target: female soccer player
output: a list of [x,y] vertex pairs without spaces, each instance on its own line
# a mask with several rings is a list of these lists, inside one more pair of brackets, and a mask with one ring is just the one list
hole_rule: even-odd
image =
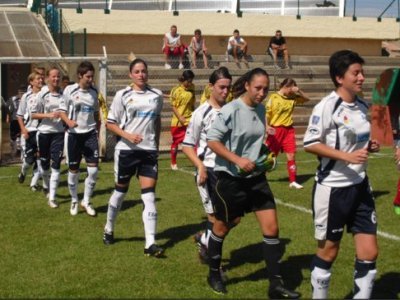
[[163,255],[164,249],[155,244],[155,239],[157,220],[157,213],[155,199],[155,190],[158,174],[158,153],[161,124],[161,114],[163,103],[162,92],[147,85],[148,77],[148,69],[145,61],[138,58],[130,62],[129,75],[132,80],[132,84],[124,89],[117,92],[108,113],[107,128],[120,138],[115,148],[115,189],[109,200],[107,216],[107,222],[104,229],[103,242],[107,245],[114,243],[114,227],[116,218],[129,187],[130,180],[133,175],[138,177],[141,190],[141,197],[144,207],[142,214],[145,236],[145,242],[144,255],[159,257]]
[[293,124],[293,116],[294,106],[309,101],[309,98],[305,95],[303,91],[298,88],[294,79],[287,78],[282,81],[278,92],[272,94],[266,104],[267,134],[268,134],[266,143],[269,148],[277,157],[280,151],[286,152],[287,162],[287,169],[289,177],[289,188],[301,189],[304,187],[296,182],[296,173],[297,167],[295,161],[296,146],[295,131]]
[[185,70],[179,79],[180,84],[172,89],[170,93],[170,98],[171,106],[173,110],[173,114],[171,122],[171,133],[172,137],[171,152],[170,151],[171,159],[171,170],[178,170],[177,163],[177,159],[178,145],[183,142],[184,136],[185,138],[185,133],[194,109],[196,99],[195,98],[195,87],[192,82],[195,76],[191,70]]
[[376,261],[378,254],[377,237],[377,225],[374,201],[366,171],[368,152],[379,152],[379,143],[370,140],[370,124],[368,120],[368,105],[356,95],[362,92],[362,86],[365,80],[363,69],[364,60],[356,53],[349,50],[343,50],[335,53],[329,59],[330,76],[336,89],[317,104],[312,113],[304,139],[304,146],[305,150],[318,156],[320,163],[316,174],[312,197],[315,232],[315,237],[318,241],[317,250],[311,264],[311,270],[312,298],[317,299],[324,299],[328,297],[328,289],[331,276],[331,267],[339,252],[340,242],[346,225],[348,231],[353,234],[356,255],[355,262],[354,289],[353,298],[370,299],[376,273]]
[[207,215],[206,230],[200,235],[195,236],[196,241],[200,246],[199,250],[200,258],[206,263],[206,251],[208,246],[208,242],[215,218],[212,204],[212,200],[215,196],[214,191],[215,190],[216,176],[213,170],[215,165],[215,154],[208,148],[206,138],[207,133],[217,114],[225,103],[226,99],[229,94],[232,78],[227,68],[221,67],[213,72],[209,78],[210,94],[209,100],[195,110],[188,126],[183,144],[183,151],[197,168],[196,179],[197,186],[202,200],[204,209]]
[[[57,208],[58,204],[55,198],[60,176],[60,166],[63,155],[64,141],[64,127],[60,117],[60,113],[59,108],[62,97],[60,85],[60,72],[55,66],[47,70],[46,79],[48,89],[44,89],[39,93],[37,102],[35,107],[32,111],[32,118],[40,120],[38,128],[39,132],[38,137],[39,156],[41,161],[41,172],[43,179],[49,187],[49,196],[48,205],[52,208]],[[51,174],[49,179],[49,170],[51,166]]]
[[263,251],[265,260],[267,264],[270,283],[268,292],[269,298],[299,298],[299,294],[284,287],[280,274],[280,263],[281,251],[277,216],[275,202],[264,172],[259,171],[254,163],[260,155],[265,136],[265,108],[261,103],[267,95],[269,87],[269,76],[262,68],[256,68],[246,73],[235,82],[233,89],[235,100],[225,105],[218,114],[213,124],[207,134],[208,145],[212,151],[216,153],[215,168],[217,179],[215,190],[216,195],[214,203],[215,219],[208,245],[209,263],[209,270],[208,283],[216,293],[223,294],[227,292],[219,270],[222,256],[222,247],[224,239],[232,226],[239,223],[240,219],[246,212],[253,211],[259,223],[263,236]]
[[87,176],[85,180],[84,196],[81,205],[89,216],[96,216],[96,212],[91,203],[90,200],[94,190],[98,173],[99,150],[98,141],[98,132],[100,125],[98,94],[97,90],[93,87],[94,71],[94,67],[90,61],[83,61],[78,65],[77,72],[78,82],[67,86],[63,93],[63,100],[60,105],[61,117],[68,127],[67,134],[67,154],[69,170],[68,175],[68,186],[71,197],[71,204],[70,213],[73,217],[78,214],[78,195],[79,167],[83,155],[85,158],[87,169]]

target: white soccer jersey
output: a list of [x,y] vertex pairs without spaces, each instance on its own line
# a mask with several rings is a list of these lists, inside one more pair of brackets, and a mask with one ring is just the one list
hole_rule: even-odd
[[[60,110],[59,109],[61,100],[63,96],[59,93],[52,93],[47,89],[42,89],[39,93],[37,98],[37,102],[35,106],[32,110],[32,113],[48,113]],[[64,132],[64,127],[61,118],[55,119],[45,118],[40,121],[38,128],[39,132],[46,134],[47,133],[53,133]]]
[[214,168],[216,155],[207,145],[207,141],[206,136],[209,129],[214,121],[219,110],[215,109],[207,102],[201,105],[193,112],[191,120],[187,128],[184,140],[183,145],[191,147],[197,147],[197,155],[206,167]]
[[76,133],[80,134],[89,132],[96,129],[97,123],[95,116],[99,112],[98,93],[96,89],[92,87],[88,90],[84,90],[80,88],[78,83],[75,83],[66,87],[63,93],[63,98],[60,104],[60,110],[67,112],[68,118],[77,122],[78,126],[73,128],[69,128],[68,132],[72,133]]
[[34,94],[31,90],[30,92],[26,92],[21,98],[20,104],[17,112],[17,116],[23,118],[25,127],[28,131],[28,132],[37,131],[37,129],[39,121],[36,119],[32,119],[31,117],[32,109],[36,106],[38,93]]
[[[314,107],[304,139],[304,148],[320,142],[330,147],[346,152],[350,152],[367,147],[370,137],[370,124],[367,118],[368,110],[368,105],[363,101],[357,97],[355,103],[347,103],[343,101],[336,92],[332,92],[331,94],[324,98]],[[315,180],[324,185],[334,187],[341,187],[350,186],[362,182],[366,175],[366,169],[367,163],[361,164],[352,164],[339,160],[333,160],[329,158],[323,157],[320,160],[320,166],[318,167]]]
[[142,142],[138,144],[134,144],[127,140],[122,138],[119,140],[115,148],[121,150],[139,149],[146,150],[157,150],[158,148],[156,138],[158,135],[156,126],[156,122],[162,112],[163,102],[162,91],[148,87],[143,91],[138,91],[129,86],[124,89],[117,92],[114,98],[108,114],[107,122],[117,124],[125,131],[134,134],[140,134],[143,138]]

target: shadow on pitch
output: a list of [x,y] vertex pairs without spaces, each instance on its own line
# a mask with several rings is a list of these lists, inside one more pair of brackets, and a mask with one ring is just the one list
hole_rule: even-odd
[[375,199],[377,200],[382,196],[386,195],[390,193],[389,191],[375,190],[372,191],[372,192]]
[[[222,265],[227,272],[228,280],[227,284],[233,284],[245,281],[251,281],[266,280],[268,277],[268,270],[264,267],[250,274],[240,277],[229,278],[229,270],[236,268],[244,264],[251,263],[253,264],[263,262],[264,260],[262,247],[262,243],[255,244],[252,244],[239,249],[234,250],[231,252],[231,256],[228,263]],[[286,261],[281,262],[281,273],[287,287],[291,289],[295,289],[300,286],[303,280],[302,269],[309,269],[313,254],[307,255],[289,256]],[[286,245],[290,243],[290,239],[281,239],[282,250],[281,248],[282,255],[285,251]]]
[[[310,174],[300,174],[296,176],[296,182],[297,182],[303,185],[308,181],[311,179],[312,179],[316,176],[315,175],[314,173]],[[272,175],[267,175],[268,181],[271,182],[281,182],[288,183],[289,181],[288,177],[286,176],[278,178],[274,178],[274,176]]]

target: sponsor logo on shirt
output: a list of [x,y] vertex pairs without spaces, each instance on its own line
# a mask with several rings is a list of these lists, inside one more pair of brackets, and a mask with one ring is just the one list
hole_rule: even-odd
[[146,118],[154,118],[158,115],[155,112],[151,111],[138,111],[137,113],[137,117]]
[[320,117],[318,116],[313,115],[312,118],[311,124],[312,123],[314,125],[318,124],[318,123],[320,119]]

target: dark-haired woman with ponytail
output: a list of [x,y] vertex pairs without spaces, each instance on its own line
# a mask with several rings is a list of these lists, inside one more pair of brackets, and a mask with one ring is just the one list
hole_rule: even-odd
[[178,170],[177,161],[178,145],[182,143],[184,139],[186,130],[195,107],[195,87],[192,82],[195,76],[191,70],[185,70],[178,79],[180,83],[170,91],[170,102],[173,112],[171,123],[171,129],[172,141],[170,153],[171,157],[171,170]]
[[258,169],[255,162],[259,157],[265,138],[265,109],[262,102],[267,95],[269,87],[269,76],[262,68],[256,68],[246,73],[235,82],[233,89],[235,100],[225,105],[218,114],[207,135],[208,146],[217,155],[214,169],[217,174],[217,179],[215,191],[217,196],[214,201],[215,219],[208,245],[209,269],[208,283],[215,292],[221,294],[227,293],[220,271],[223,241],[233,226],[237,225],[246,212],[254,212],[263,235],[263,254],[268,268],[269,284],[268,297],[276,299],[284,298],[293,299],[299,298],[300,294],[286,288],[283,283],[280,270],[281,247],[279,237],[279,228],[274,197],[267,181],[265,171]]
[[115,181],[115,189],[109,200],[107,215],[107,222],[104,229],[103,242],[107,245],[114,244],[114,227],[117,215],[128,190],[131,177],[136,175],[139,180],[143,205],[142,218],[144,226],[145,240],[144,255],[158,257],[163,255],[164,249],[158,246],[155,241],[157,221],[157,212],[155,200],[155,191],[158,175],[158,154],[161,125],[161,113],[163,105],[163,99],[161,91],[148,86],[148,70],[146,62],[139,58],[130,62],[129,75],[132,80],[132,84],[117,92],[111,105],[107,120],[106,128],[119,137],[115,150],[114,159]]

